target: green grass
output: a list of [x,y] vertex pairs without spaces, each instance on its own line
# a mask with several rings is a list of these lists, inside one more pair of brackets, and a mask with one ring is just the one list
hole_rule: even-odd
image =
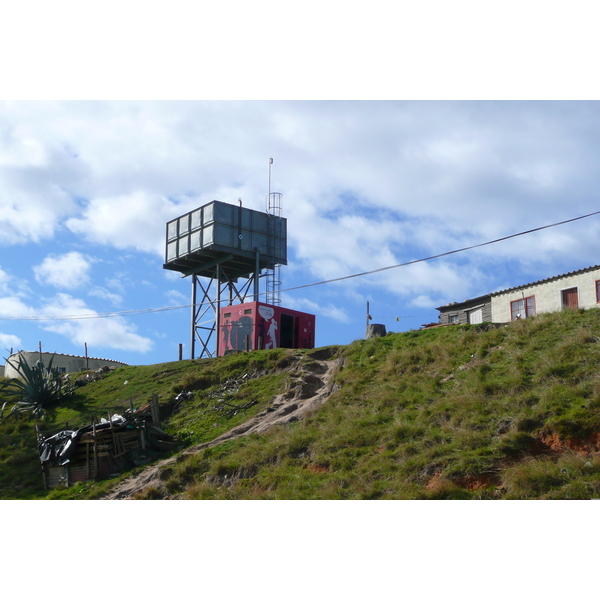
[[[305,420],[227,442],[179,460],[163,474],[164,490],[153,488],[139,494],[138,498],[232,499],[472,499],[588,498],[600,496],[600,312],[579,310],[541,316],[501,326],[457,326],[409,332],[357,342],[337,350],[345,363],[334,379],[338,389],[327,403]],[[128,405],[130,399],[138,406],[156,392],[167,416],[167,430],[184,444],[207,442],[266,407],[294,376],[298,366],[290,352],[279,350],[237,354],[207,361],[184,361],[144,367],[123,367],[100,381],[80,389],[77,397],[54,411],[48,426],[89,424],[90,418]],[[58,490],[49,494],[40,489],[39,465],[32,443],[32,423],[0,424],[0,494],[4,497],[95,497],[112,483],[87,483],[78,490]],[[174,408],[173,399],[181,389],[194,392],[191,399]],[[8,485],[17,470],[24,475],[19,490]],[[305,364],[312,360],[310,350],[297,353]],[[248,406],[235,414],[228,405]]]
[[[153,393],[157,394],[166,429],[183,447],[212,439],[261,410],[285,384],[281,370],[287,359],[287,354],[283,349],[255,353],[229,356],[222,359],[190,360],[149,366],[123,367],[106,375],[103,379],[78,388],[75,396],[47,409],[44,420],[6,418],[0,425],[0,498],[9,499],[34,498],[65,498],[96,497],[116,482],[94,482],[66,490],[45,491],[37,450],[36,425],[42,433],[49,435],[65,428],[76,429],[116,413],[122,414],[132,404],[136,409],[148,403]],[[220,409],[220,399],[235,405],[254,404],[248,409],[227,415]],[[176,407],[174,400],[178,393],[184,391],[192,391],[192,397]],[[224,385],[234,379],[241,379],[234,393],[221,391]]]

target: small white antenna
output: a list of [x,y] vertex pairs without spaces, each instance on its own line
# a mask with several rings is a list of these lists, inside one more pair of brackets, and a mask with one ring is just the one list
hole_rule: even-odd
[[268,180],[268,185],[267,206],[267,213],[270,214],[270,210],[271,206],[270,207],[271,187],[271,167],[273,163],[273,158],[269,159]]
[[275,252],[276,239],[281,239],[281,198],[282,194],[278,192],[271,192],[271,170],[274,160],[270,157],[269,162],[268,195],[267,196],[267,214],[278,218],[270,220],[269,230],[270,236],[269,242],[271,249],[271,258],[273,262],[272,267],[266,269],[266,304],[279,305],[281,302],[281,285],[280,264],[275,264],[276,250]]

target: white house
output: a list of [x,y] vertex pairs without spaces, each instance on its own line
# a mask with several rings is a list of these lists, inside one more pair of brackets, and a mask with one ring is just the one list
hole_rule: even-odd
[[587,268],[519,286],[495,292],[473,299],[457,303],[453,303],[437,308],[440,312],[439,319],[440,324],[465,323],[479,323],[487,321],[495,323],[504,323],[542,313],[553,312],[568,308],[591,308],[600,307],[600,265]]

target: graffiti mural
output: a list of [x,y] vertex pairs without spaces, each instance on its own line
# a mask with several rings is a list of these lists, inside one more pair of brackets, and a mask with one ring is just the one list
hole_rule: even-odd
[[309,314],[280,307],[268,305],[257,302],[253,302],[221,308],[219,351],[221,357],[230,352],[256,349],[293,348],[314,348],[315,338],[315,316]]
[[[238,320],[231,320],[227,319],[222,327],[223,333],[224,352],[248,350],[252,349],[252,339],[253,327],[252,318],[248,316],[241,316]],[[248,341],[248,348],[246,348],[246,341]]]
[[277,340],[278,339],[277,334],[278,326],[275,317],[275,311],[273,307],[265,305],[258,305],[258,311],[259,317],[258,322],[259,336],[263,343],[263,349],[272,349],[278,347]]

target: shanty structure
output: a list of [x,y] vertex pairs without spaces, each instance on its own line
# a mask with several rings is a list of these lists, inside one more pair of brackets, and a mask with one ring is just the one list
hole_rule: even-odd
[[103,479],[120,473],[126,469],[137,464],[141,464],[156,456],[159,451],[174,449],[176,445],[160,426],[157,397],[153,396],[152,402],[136,411],[127,411],[126,416],[112,415],[98,423],[93,423],[77,430],[63,430],[48,436],[38,435],[38,450],[40,458],[45,488],[52,489],[62,485],[68,487],[77,482]]

